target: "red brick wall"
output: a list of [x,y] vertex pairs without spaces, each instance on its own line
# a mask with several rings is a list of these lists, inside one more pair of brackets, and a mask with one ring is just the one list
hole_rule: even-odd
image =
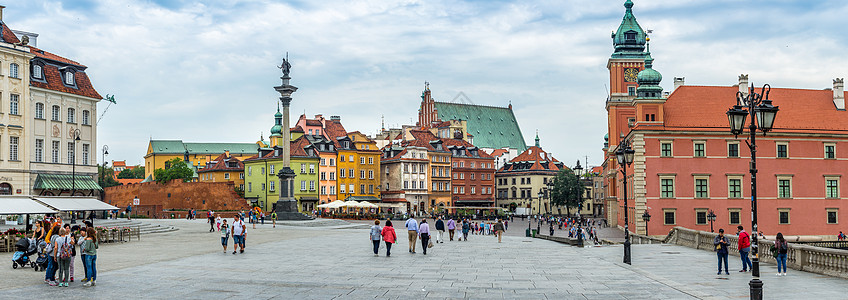
[[179,180],[175,180],[163,185],[155,182],[109,187],[104,189],[105,196],[104,201],[123,209],[132,202],[135,197],[139,197],[141,206],[157,205],[162,209],[197,209],[199,218],[203,210],[202,218],[205,217],[205,211],[209,209],[216,210],[240,210],[249,208],[249,202],[234,192],[233,183],[215,182],[192,182],[186,183]]

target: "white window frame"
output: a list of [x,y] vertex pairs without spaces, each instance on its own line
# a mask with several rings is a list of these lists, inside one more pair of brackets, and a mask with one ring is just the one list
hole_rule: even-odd
[[44,104],[40,102],[37,102],[35,108],[35,119],[44,119]]
[[9,113],[12,115],[19,115],[20,97],[19,95],[15,94],[10,94],[10,109]]
[[[777,194],[776,192],[777,199],[791,199],[793,198],[793,194],[794,192],[792,179],[793,177],[792,175],[778,174],[775,174],[776,180]],[[782,180],[788,180],[789,182],[789,195],[790,196],[786,197],[781,196],[780,185],[780,181]]]
[[44,139],[36,139],[35,142],[35,152],[34,150],[35,156],[35,161],[38,162],[43,162]]
[[10,161],[19,161],[18,151],[19,147],[19,137],[15,136],[10,136],[10,148],[9,157]]
[[[828,199],[840,199],[841,192],[840,188],[841,188],[840,180],[841,182],[841,176],[839,175],[824,175],[825,189],[825,198]],[[831,197],[829,190],[828,181],[832,180],[836,182],[836,195],[835,197]]]
[[75,109],[73,108],[68,108],[67,111],[67,123],[76,123],[75,116]]

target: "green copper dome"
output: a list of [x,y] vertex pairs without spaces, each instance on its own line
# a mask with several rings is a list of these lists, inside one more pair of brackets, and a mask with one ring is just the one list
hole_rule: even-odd
[[612,33],[613,44],[615,49],[612,57],[630,57],[639,58],[643,57],[646,41],[646,34],[636,20],[636,19],[632,12],[633,2],[630,0],[626,0],[624,5],[626,9],[622,22],[616,32]]
[[271,129],[271,137],[281,136],[282,134],[282,115],[278,106],[278,109],[275,115],[275,124]]
[[662,87],[658,85],[662,82],[662,75],[657,71],[652,68],[653,59],[648,51],[645,57],[645,69],[639,72],[637,76],[637,84],[638,82],[637,95],[638,98],[657,98],[662,97]]

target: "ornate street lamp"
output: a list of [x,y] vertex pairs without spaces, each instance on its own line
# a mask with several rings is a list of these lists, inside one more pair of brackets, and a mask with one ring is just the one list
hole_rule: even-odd
[[757,172],[756,161],[756,133],[758,129],[764,134],[772,129],[776,115],[779,110],[778,106],[773,106],[768,97],[770,90],[770,85],[766,84],[760,89],[760,93],[756,93],[755,88],[751,87],[747,96],[740,91],[736,93],[737,103],[727,113],[731,133],[738,137],[744,130],[746,116],[750,114],[749,135],[747,144],[751,154],[751,158],[749,171],[751,175],[752,234],[752,279],[749,283],[750,289],[750,299],[762,300],[762,282],[759,278],[759,261],[757,235],[757,189],[756,176]]
[[707,216],[708,221],[709,219],[711,232],[714,232],[713,228],[713,224],[717,216],[714,214],[713,210],[710,210]]
[[74,148],[72,152],[72,157],[69,158],[72,162],[72,191],[71,196],[75,196],[75,168],[76,154],[77,142],[81,141],[80,136],[80,130],[75,128],[73,132]]
[[645,222],[646,231],[645,233],[646,237],[648,234],[648,223],[650,220],[651,216],[647,210],[647,208],[642,215],[643,222],[644,220]]
[[623,176],[623,189],[624,209],[625,231],[624,254],[623,262],[627,264],[631,264],[631,254],[629,228],[629,217],[627,191],[627,167],[631,165],[635,155],[635,151],[630,147],[629,143],[626,139],[622,139],[615,152],[618,164],[621,168],[621,172]]

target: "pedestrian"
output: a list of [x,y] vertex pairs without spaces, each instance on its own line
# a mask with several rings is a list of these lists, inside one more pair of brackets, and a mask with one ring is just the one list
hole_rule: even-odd
[[276,210],[272,211],[271,215],[273,226],[274,229],[276,227],[276,223],[277,215],[275,211]]
[[68,285],[70,274],[70,263],[74,246],[74,242],[69,235],[69,230],[62,228],[59,232],[59,236],[56,240],[56,244],[54,246],[54,251],[53,255],[58,263],[58,276],[57,281],[59,281],[58,286],[68,287]]
[[845,240],[846,236],[841,230],[837,236],[837,240],[839,241],[841,241]]
[[214,213],[212,210],[208,210],[207,213],[207,218],[209,225],[210,223],[210,228],[209,232],[214,232],[215,230],[215,224]]
[[131,204],[128,204],[126,209],[127,219],[127,220],[131,220],[131,216],[132,208]]
[[[777,255],[776,254],[777,267],[778,271],[777,276],[786,276],[786,264],[788,249],[788,244],[784,238],[784,236],[779,232],[776,237],[775,244]],[[782,273],[780,272],[782,268]]]
[[242,246],[241,253],[245,252],[244,251],[243,244],[243,236],[245,232],[245,226],[243,221],[239,216],[235,216],[230,228],[231,228],[231,234],[234,240],[234,250],[231,254],[236,254],[239,246]]
[[722,261],[724,262],[724,266],[725,274],[729,276],[728,261],[728,243],[726,238],[724,234],[724,229],[719,229],[719,234],[715,237],[714,241],[715,251],[717,253],[718,261],[718,270],[717,275],[720,275],[722,270]]
[[411,215],[407,221],[406,221],[405,225],[408,231],[409,249],[409,253],[415,253],[416,243],[417,238],[418,234],[418,222]]
[[509,222],[509,220],[503,220],[504,226],[504,231],[508,230]]
[[430,229],[429,225],[426,220],[422,218],[421,223],[420,222],[418,233],[420,237],[422,245],[423,250],[423,254],[425,255],[427,254],[427,250],[430,245],[429,240],[430,242]]
[[752,264],[748,255],[751,246],[750,239],[750,235],[744,230],[742,225],[737,226],[738,244],[739,253],[741,258],[742,264],[742,269],[738,272],[747,272],[751,267],[752,269]]
[[215,221],[217,230],[220,231],[221,229],[222,219],[220,215],[217,215]]
[[501,244],[502,236],[504,229],[505,229],[504,224],[501,219],[497,219],[497,223],[494,226],[495,235],[497,236],[499,244],[500,242]]
[[260,214],[261,224],[264,225],[265,217],[266,216],[263,210],[262,212],[261,210]]
[[86,256],[84,250],[87,234],[87,230],[88,226],[80,227],[79,236],[77,242],[79,248],[78,252],[80,255],[81,260],[84,272],[84,279],[80,281],[84,284],[87,280],[88,276],[88,271],[87,267]]
[[437,243],[443,243],[443,239],[442,237],[444,234],[445,229],[445,225],[441,218],[442,217],[437,217],[437,219],[435,223],[435,227],[437,231],[436,242]]
[[223,248],[223,253],[227,253],[228,241],[230,234],[229,227],[227,223],[226,219],[224,219],[220,227],[221,237],[221,241]]
[[57,262],[55,258],[55,246],[56,240],[59,236],[60,227],[58,222],[53,222],[55,223],[51,223],[52,227],[48,232],[45,241],[47,245],[44,252],[48,254],[48,263],[47,268],[45,274],[45,282],[52,286],[56,286],[57,285],[55,276],[58,268]]
[[98,243],[95,228],[89,227],[85,230],[87,230],[83,252],[86,256],[86,269],[87,269],[85,286],[96,286],[96,263]]
[[258,222],[258,216],[257,212],[253,211],[252,212],[252,219],[253,229],[255,229]]
[[74,282],[74,274],[75,269],[74,267],[75,263],[74,263],[77,253],[76,249],[76,245],[78,242],[78,233],[80,229],[80,226],[76,225],[72,227],[68,224],[66,224],[66,228],[70,231],[68,235],[73,241],[73,246],[71,250],[71,258],[69,264],[69,268],[70,282]]
[[382,233],[382,229],[379,225],[380,221],[379,220],[375,220],[373,225],[371,226],[370,235],[370,240],[372,241],[373,247],[374,256],[378,256],[379,249]]
[[382,229],[381,234],[384,241],[386,245],[387,253],[386,257],[390,257],[391,245],[396,242],[396,234],[395,230],[392,226],[391,220],[387,220],[385,225]]
[[447,222],[447,228],[449,233],[449,237],[450,241],[453,241],[456,227],[456,223],[451,216]]
[[464,241],[467,241],[468,234],[471,229],[471,225],[469,221],[466,219],[464,219],[462,225],[462,233]]

